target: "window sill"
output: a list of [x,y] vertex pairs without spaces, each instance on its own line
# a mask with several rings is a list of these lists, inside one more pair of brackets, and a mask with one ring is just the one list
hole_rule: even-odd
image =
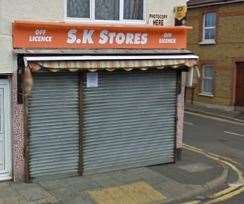
[[94,24],[92,23],[103,24],[108,24],[106,23],[113,24],[146,24],[146,20],[125,20],[127,19],[121,20],[95,20],[83,18],[67,17],[65,19],[66,22],[71,23],[75,22],[75,23],[79,22],[77,23],[87,23]]
[[199,41],[199,45],[215,45],[216,43],[216,41],[214,40],[204,40],[200,42]]
[[213,98],[215,96],[213,94],[207,93],[199,93],[198,95],[200,96],[209,97]]

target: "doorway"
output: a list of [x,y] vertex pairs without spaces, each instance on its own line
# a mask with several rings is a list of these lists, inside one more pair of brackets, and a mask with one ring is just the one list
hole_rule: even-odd
[[236,101],[235,105],[238,106],[244,106],[244,63],[237,63],[236,81],[236,98],[235,103]]
[[0,181],[3,180],[7,180],[11,179],[11,155],[10,126],[10,92],[9,81],[6,79],[0,79]]

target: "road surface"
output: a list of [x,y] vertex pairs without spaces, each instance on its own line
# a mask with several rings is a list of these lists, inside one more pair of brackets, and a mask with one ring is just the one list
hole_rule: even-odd
[[[244,168],[244,124],[242,125],[222,120],[217,120],[211,117],[210,118],[201,116],[196,114],[187,113],[185,114],[184,131],[184,143],[197,147],[216,154],[223,156],[228,157],[235,161],[240,163],[239,167],[243,172]],[[225,204],[244,204],[244,193],[243,193],[235,197],[222,203]]]

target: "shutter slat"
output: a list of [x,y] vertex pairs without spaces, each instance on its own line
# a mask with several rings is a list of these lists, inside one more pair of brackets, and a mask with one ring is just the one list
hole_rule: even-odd
[[174,158],[176,104],[176,72],[163,71],[153,72],[113,72],[111,73],[107,72],[99,73],[99,86],[96,88],[84,88],[84,112],[83,133],[85,139],[83,143],[84,157],[84,174],[90,174],[104,172],[114,170],[173,162]]
[[28,111],[29,115],[28,119],[30,134],[30,139],[29,144],[30,148],[30,158],[29,162],[30,170],[30,177],[35,178],[42,176],[76,173],[78,175],[79,153],[79,84],[79,80],[77,74],[65,73],[51,73],[49,74],[42,74],[34,75],[34,85],[31,97],[29,98]]

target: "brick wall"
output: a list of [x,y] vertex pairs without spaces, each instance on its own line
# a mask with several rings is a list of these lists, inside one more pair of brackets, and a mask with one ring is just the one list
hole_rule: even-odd
[[[194,102],[198,102],[208,104],[212,104],[222,106],[231,106],[234,104],[235,80],[235,61],[243,61],[244,57],[244,3],[234,3],[236,4],[231,4],[216,6],[189,9],[188,14],[188,25],[193,26],[193,31],[189,33],[188,48],[200,56],[200,65],[207,63],[210,63],[214,65],[215,72],[214,89],[214,97],[200,96],[201,88],[200,80],[196,87],[194,97]],[[217,12],[217,36],[215,45],[199,45],[202,35],[202,21],[204,12],[211,10]]]

